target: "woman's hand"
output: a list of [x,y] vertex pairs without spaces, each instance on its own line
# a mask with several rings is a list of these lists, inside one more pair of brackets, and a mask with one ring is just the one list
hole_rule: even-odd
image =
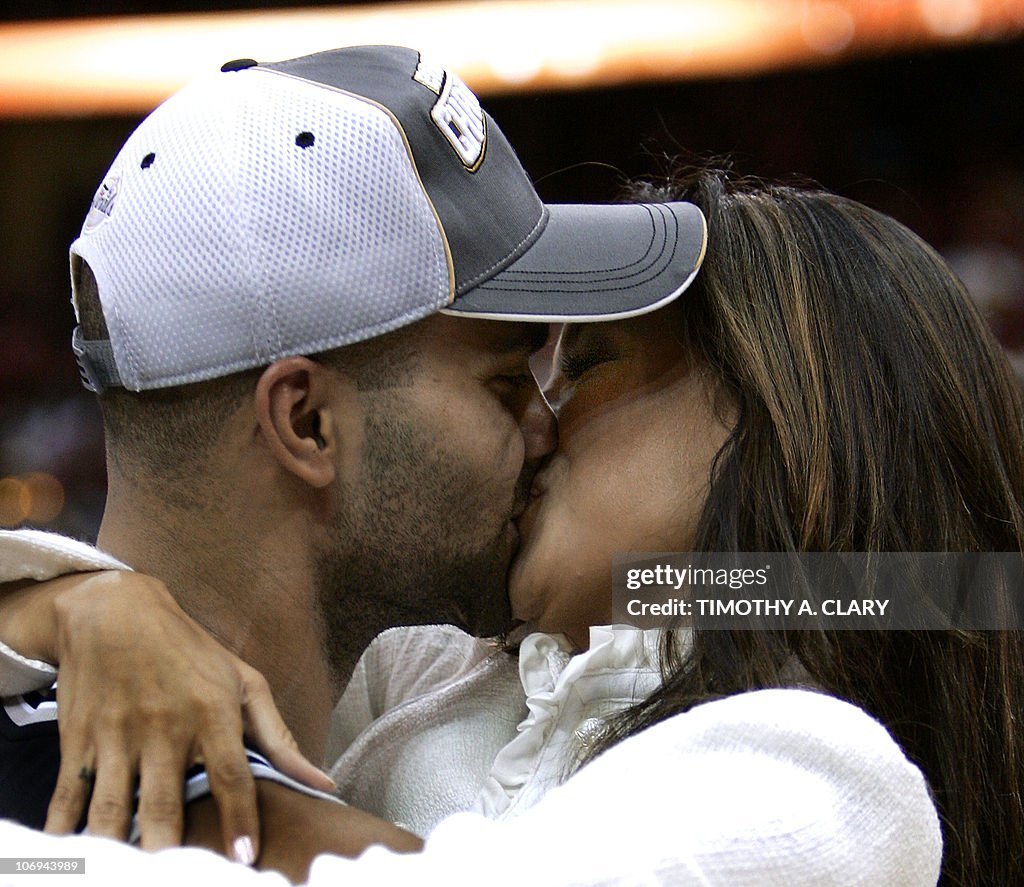
[[[204,761],[220,816],[221,834],[227,856],[250,864],[258,854],[259,823],[255,789],[242,742],[243,731],[279,770],[312,787],[329,791],[334,784],[303,757],[279,714],[263,676],[223,648],[182,611],[162,583],[143,574],[115,571],[72,576],[11,591],[0,604],[4,620],[4,640],[23,653],[59,664],[58,690],[61,765],[45,828],[54,834],[73,831],[87,805],[89,832],[124,839],[129,830],[136,779],[139,790],[138,820],[143,848],[156,849],[181,843],[183,827],[183,774],[195,761]],[[19,650],[19,637],[32,645]]]

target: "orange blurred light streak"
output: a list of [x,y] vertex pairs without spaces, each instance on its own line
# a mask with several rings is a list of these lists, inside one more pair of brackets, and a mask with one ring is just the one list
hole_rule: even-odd
[[1024,33],[1024,0],[624,0],[457,0],[453,2],[393,3],[369,6],[30,22],[0,25],[0,116],[33,116],[145,112],[192,76],[215,69],[230,58],[283,59],[339,45],[390,43],[415,46],[455,69],[481,94],[573,88],[715,76],[736,76],[795,66],[825,64],[859,55],[981,40],[1009,39]]

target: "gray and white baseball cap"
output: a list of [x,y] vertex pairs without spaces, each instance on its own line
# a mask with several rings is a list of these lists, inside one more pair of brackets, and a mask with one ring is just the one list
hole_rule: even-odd
[[241,59],[185,87],[152,112],[129,137],[100,186],[71,255],[87,262],[95,276],[110,340],[84,341],[79,329],[73,338],[87,387],[149,389],[207,380],[297,354],[315,354],[382,334],[437,312],[500,320],[563,321],[607,320],[643,314],[675,299],[696,275],[705,251],[706,227],[701,211],[691,204],[543,205],[505,137],[460,78],[403,47],[366,46],[338,49],[270,65]]

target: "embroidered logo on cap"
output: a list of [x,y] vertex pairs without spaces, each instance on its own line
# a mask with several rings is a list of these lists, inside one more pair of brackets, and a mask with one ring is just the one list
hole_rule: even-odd
[[426,61],[422,57],[412,78],[440,96],[431,111],[431,119],[455,150],[466,169],[472,172],[479,168],[484,156],[486,145],[486,125],[483,111],[477,98],[458,76]]
[[83,234],[93,230],[110,217],[113,211],[120,184],[120,173],[112,173],[100,185],[94,197],[89,211],[83,224]]
[[433,91],[436,95],[440,95],[445,76],[445,72],[443,68],[435,63],[427,60],[421,55],[416,70],[413,75],[413,79]]

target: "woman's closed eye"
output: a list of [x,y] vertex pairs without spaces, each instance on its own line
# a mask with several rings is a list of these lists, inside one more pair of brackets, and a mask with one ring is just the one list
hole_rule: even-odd
[[598,366],[607,363],[616,359],[618,355],[612,348],[602,343],[595,343],[594,345],[571,351],[563,351],[560,358],[560,371],[569,382],[576,382],[588,372]]

